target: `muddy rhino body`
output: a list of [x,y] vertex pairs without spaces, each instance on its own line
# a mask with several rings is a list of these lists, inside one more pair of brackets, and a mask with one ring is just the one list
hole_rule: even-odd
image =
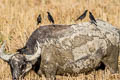
[[80,24],[68,25],[55,25],[55,27],[51,25],[43,26],[40,27],[34,31],[28,40],[25,46],[17,51],[20,53],[12,56],[20,55],[25,56],[22,54],[30,55],[34,55],[35,51],[36,44],[36,40],[38,41],[40,45],[39,47],[41,51],[40,52],[40,56],[30,62],[29,62],[32,66],[33,67],[29,70],[33,69],[37,74],[41,75],[41,74],[45,75],[46,79],[49,80],[55,80],[55,75],[68,74],[77,74],[85,72],[88,72],[100,66],[101,62],[102,63],[112,72],[110,73],[116,73],[118,70],[118,65],[119,47],[120,37],[119,30],[108,23],[100,20],[97,20],[97,26],[88,22]]

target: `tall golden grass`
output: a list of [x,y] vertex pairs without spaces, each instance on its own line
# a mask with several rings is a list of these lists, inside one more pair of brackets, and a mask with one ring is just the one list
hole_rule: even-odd
[[[87,9],[93,13],[95,17],[103,20],[108,22],[117,27],[120,28],[120,0],[0,0],[0,44],[5,40],[7,41],[6,50],[11,53],[17,51],[15,50],[22,47],[26,44],[25,43],[31,34],[34,30],[41,25],[43,25],[52,24],[48,21],[47,17],[47,13],[45,12],[49,11],[53,15],[55,22],[55,24],[70,24],[81,23],[78,21],[79,22],[75,22],[75,19],[79,16]],[[110,74],[109,70],[106,69],[105,71],[94,71],[91,73],[87,75],[81,74],[77,77],[67,76],[69,77],[61,76],[57,76],[57,79],[64,80],[119,80],[120,78],[120,74]],[[0,74],[0,80],[11,80],[11,76],[10,69],[7,63],[6,63],[1,60],[0,61],[0,67],[1,65]],[[41,78],[38,76],[32,71],[25,77],[25,80],[37,80],[41,79],[44,80],[45,78],[43,77]],[[36,24],[36,19],[39,14],[43,15],[42,16],[42,23],[38,26]],[[88,14],[85,20],[82,21],[89,21]]]

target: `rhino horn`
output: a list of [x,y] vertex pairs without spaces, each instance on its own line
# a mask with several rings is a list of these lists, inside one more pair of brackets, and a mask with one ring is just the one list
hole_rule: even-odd
[[13,56],[15,54],[11,54],[7,53],[8,54],[4,53],[4,49],[6,42],[5,40],[0,49],[0,58],[3,59],[3,60],[8,62],[12,55]]
[[36,41],[37,45],[37,50],[36,48],[37,51],[32,55],[25,55],[25,56],[27,60],[28,61],[32,61],[38,58],[39,56],[40,58],[41,50],[40,45],[38,41]]

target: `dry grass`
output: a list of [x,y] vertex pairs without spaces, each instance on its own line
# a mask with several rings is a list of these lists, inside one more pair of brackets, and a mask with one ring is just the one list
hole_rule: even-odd
[[[70,24],[79,23],[79,21],[77,22],[73,21],[86,9],[90,10],[94,14],[96,18],[103,19],[101,20],[107,21],[113,25],[120,27],[120,0],[0,0],[0,43],[5,40],[7,40],[7,43],[6,50],[10,52],[15,52],[15,50],[24,46],[26,41],[30,35],[38,26],[36,26],[36,19],[39,13],[42,14],[42,24],[39,25],[43,25],[50,24],[48,20],[47,21],[47,16],[46,12],[49,11],[50,11],[54,18],[56,24]],[[119,80],[120,78],[120,74],[116,74],[114,75],[110,74],[110,72],[106,70],[107,71],[95,71],[88,75],[81,74],[77,77],[73,77],[57,76],[58,79],[67,80]],[[1,68],[0,73],[0,80],[11,80],[10,70],[7,64],[1,60],[0,59],[0,64]],[[30,72],[26,77],[26,79],[24,80],[37,80],[42,79],[33,72]],[[86,18],[84,21],[88,21],[88,14]],[[44,80],[44,77],[41,78]]]

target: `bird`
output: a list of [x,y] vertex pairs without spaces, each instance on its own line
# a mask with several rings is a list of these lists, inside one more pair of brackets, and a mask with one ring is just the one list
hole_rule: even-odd
[[88,10],[85,10],[83,14],[76,19],[77,22],[80,18],[81,22],[86,16]]
[[40,13],[37,18],[37,24],[38,26],[40,22],[41,23],[42,20],[41,15]]
[[52,21],[52,24],[54,24],[54,20],[51,14],[49,13],[51,12],[47,12],[48,14],[48,19],[51,23]]
[[97,24],[95,23],[97,23],[92,13],[90,11],[89,13],[89,17],[91,21],[91,25],[92,23],[95,24],[97,27]]

